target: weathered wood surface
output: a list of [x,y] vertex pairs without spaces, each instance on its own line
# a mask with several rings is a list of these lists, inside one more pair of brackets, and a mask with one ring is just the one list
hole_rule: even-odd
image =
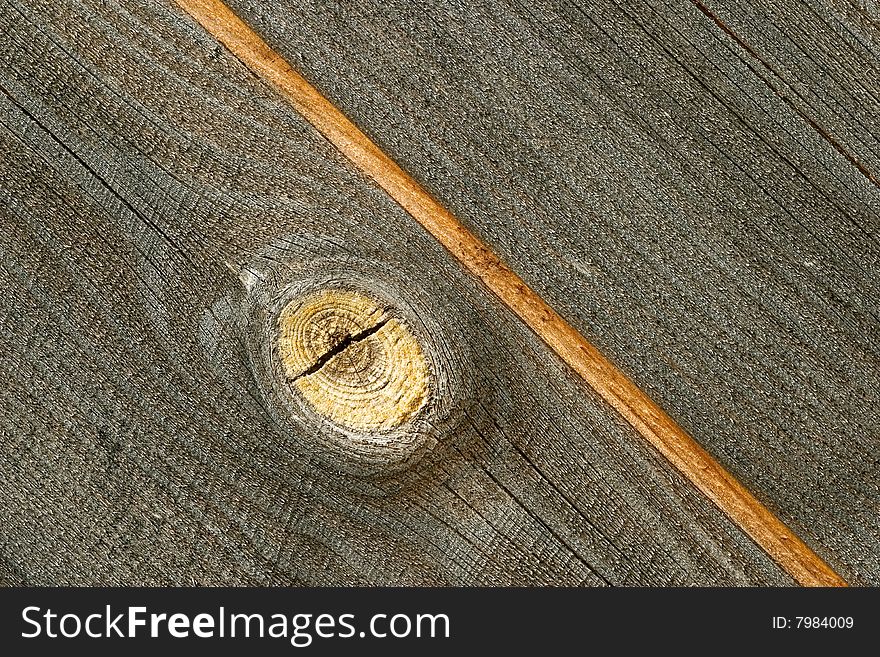
[[748,487],[851,582],[880,583],[880,328],[878,324],[880,202],[877,180],[878,43],[868,7],[824,3],[558,2],[459,3],[359,2],[330,7],[291,0],[269,4],[233,0],[229,4],[366,132],[487,242],[547,300],[629,374]]
[[[383,193],[367,182],[298,116],[177,9],[163,2],[15,2],[0,9],[2,188],[0,282],[3,286],[0,419],[0,581],[6,583],[434,583],[551,584],[792,583],[789,577],[598,400]],[[291,282],[304,283],[345,280],[397,302],[434,355],[439,393],[426,427],[439,442],[419,462],[402,470],[372,470],[323,449],[322,427],[293,419],[274,388],[263,358],[264,316]]]
[[[175,0],[190,15],[258,77],[271,86],[354,165],[383,190],[445,248],[447,252],[532,331],[574,372],[671,464],[801,584],[812,586],[843,585],[845,581],[729,474],[664,411],[543,300],[481,240],[399,166],[220,0]],[[344,438],[348,452],[356,443],[374,455],[398,461],[411,445],[425,444],[419,433],[408,431],[394,419],[411,414],[413,408],[424,401],[418,343],[409,342],[406,328],[367,297],[330,291],[304,299],[299,293],[287,303],[279,326],[287,337],[279,348],[284,367],[296,388],[295,398],[310,398],[309,407],[348,424],[398,426],[402,431],[392,443],[375,433]],[[400,367],[410,368],[413,376],[399,377]],[[391,332],[408,341],[407,348]],[[391,381],[410,382],[402,388]],[[293,353],[305,355],[311,366]],[[308,376],[298,379],[303,366]],[[353,389],[350,382],[362,381]]]
[[693,0],[718,26],[727,31],[755,72],[769,87],[867,177],[879,185],[880,159],[880,39],[880,4],[873,0],[814,0],[810,2],[782,2],[767,0],[746,3],[717,0],[705,3]]

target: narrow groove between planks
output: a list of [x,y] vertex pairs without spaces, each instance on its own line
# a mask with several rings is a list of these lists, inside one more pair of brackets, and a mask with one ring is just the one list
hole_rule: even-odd
[[809,586],[846,586],[845,581],[717,462],[640,389],[546,303],[473,234],[300,75],[220,0],[175,0],[178,4],[255,74],[275,87],[303,116],[363,172],[370,177],[543,340],[565,362],[690,481],[740,527],[799,583]]

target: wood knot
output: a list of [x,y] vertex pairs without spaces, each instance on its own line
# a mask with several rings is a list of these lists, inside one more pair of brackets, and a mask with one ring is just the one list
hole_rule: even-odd
[[348,429],[360,432],[372,432],[394,429],[413,419],[424,406],[429,396],[430,385],[429,369],[421,346],[408,327],[378,302],[358,292],[338,289],[325,289],[291,301],[282,310],[278,319],[278,351],[286,377],[315,412]]
[[199,336],[219,379],[238,397],[244,388],[267,415],[265,439],[276,459],[272,466],[299,472],[301,467],[315,467],[334,475],[334,485],[361,489],[366,479],[388,491],[404,480],[414,482],[473,436],[458,429],[485,400],[482,390],[478,395],[471,348],[477,325],[469,312],[461,315],[454,301],[449,301],[445,278],[419,277],[420,264],[398,261],[394,255],[371,250],[368,258],[353,250],[355,243],[300,232],[275,239],[248,262],[229,264],[237,279],[228,279],[228,288],[203,315]]

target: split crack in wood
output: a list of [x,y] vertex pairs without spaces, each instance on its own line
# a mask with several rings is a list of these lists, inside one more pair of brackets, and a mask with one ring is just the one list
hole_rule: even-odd
[[350,430],[372,432],[393,429],[412,419],[423,407],[429,396],[429,371],[422,348],[408,327],[377,301],[357,292],[340,289],[325,289],[287,303],[278,317],[278,352],[289,384],[318,414]]
[[302,377],[310,376],[323,368],[332,358],[346,350],[352,344],[363,340],[375,334],[387,324],[390,319],[383,317],[378,323],[371,327],[354,334],[349,333],[335,346],[330,349],[323,355],[319,357],[310,368],[291,379],[295,381]]

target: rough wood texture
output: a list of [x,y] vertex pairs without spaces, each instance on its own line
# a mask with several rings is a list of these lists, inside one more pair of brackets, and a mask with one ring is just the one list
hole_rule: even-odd
[[[880,5],[874,0],[847,8],[845,3],[832,3],[822,0],[806,2],[779,2],[767,0],[746,3],[726,0],[691,0],[729,35],[755,73],[798,114],[873,183],[880,186],[880,123],[880,49],[875,39],[880,15]],[[869,26],[874,23],[874,37]]]
[[[536,338],[467,276],[415,222],[361,176],[299,117],[177,10],[164,3],[42,2],[4,2],[0,11],[2,70],[0,104],[2,334],[0,416],[0,580],[7,583],[398,583],[587,584],[758,583],[791,584],[790,578],[569,373]],[[426,425],[436,443],[417,463],[403,470],[369,468],[328,448],[333,429],[295,416],[266,363],[271,313],[293,286],[309,287],[339,283],[393,301],[435,362],[437,401]]]
[[381,150],[238,17],[220,0],[176,0],[187,12],[255,74],[273,86],[336,147],[428,231],[457,260],[518,317],[657,450],[801,584],[813,586],[843,585],[842,579],[724,469],[643,392],[552,309],[467,228]]
[[[850,582],[880,583],[880,353],[880,278],[880,191],[876,183],[877,70],[875,30],[816,2],[799,8],[800,30],[768,9],[681,2],[350,3],[332,8],[287,0],[268,6],[242,0],[229,4],[372,138],[491,246],[537,291],[601,349]],[[775,71],[788,42],[781,38],[754,47],[742,33],[760,30],[755,10],[777,16],[775,29],[812,55],[802,66],[797,51],[787,55],[791,71]]]

